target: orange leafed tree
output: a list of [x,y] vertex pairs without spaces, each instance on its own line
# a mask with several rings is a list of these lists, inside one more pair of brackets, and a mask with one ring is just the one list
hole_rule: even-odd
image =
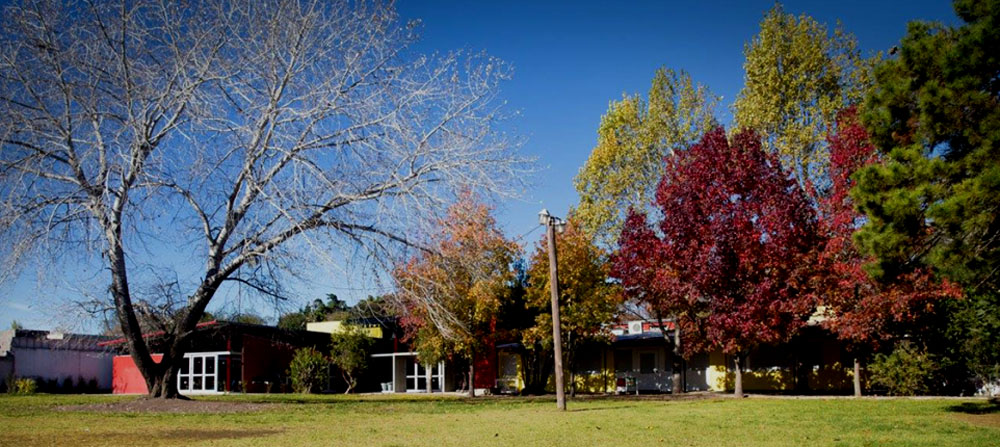
[[[556,237],[562,340],[567,364],[571,378],[571,393],[575,395],[575,357],[582,344],[610,336],[604,325],[613,320],[623,297],[619,285],[609,282],[610,267],[606,250],[599,248],[581,227],[575,213],[571,212],[564,232]],[[526,346],[540,346],[546,349],[552,348],[551,285],[547,241],[544,236],[536,246],[528,273],[526,295],[527,305],[539,310],[535,326],[525,331],[523,338]]]
[[509,298],[514,278],[513,264],[519,250],[517,245],[504,237],[491,214],[491,208],[478,200],[474,195],[465,193],[450,208],[431,236],[430,249],[416,256],[394,269],[394,277],[399,298],[404,309],[404,316],[401,323],[423,362],[430,364],[446,358],[459,357],[469,363],[469,394],[474,395],[474,356],[493,342],[497,314],[504,300]]

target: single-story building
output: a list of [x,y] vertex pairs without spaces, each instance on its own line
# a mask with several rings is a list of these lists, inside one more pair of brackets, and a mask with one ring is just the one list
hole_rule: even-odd
[[[564,363],[567,387],[575,386],[576,392],[587,393],[669,393],[672,389],[672,347],[668,341],[673,337],[673,322],[665,322],[663,329],[654,321],[632,321],[610,326],[611,338],[608,343],[594,343],[578,351],[572,375]],[[746,391],[775,392],[794,391],[800,393],[818,392],[829,393],[852,391],[852,359],[834,337],[816,326],[807,326],[791,342],[776,346],[763,346],[751,352],[744,360],[743,386]],[[734,388],[733,357],[717,351],[698,355],[683,361],[682,383],[686,391],[726,391]],[[517,393],[524,388],[521,345],[515,343],[498,346],[498,388],[502,391]],[[550,378],[548,388],[554,391],[554,379]]]
[[[429,381],[431,392],[448,392],[468,389],[468,365],[461,361],[453,362],[441,361],[434,365],[426,365],[418,361],[418,353],[412,350],[408,343],[403,341],[403,333],[394,317],[373,317],[369,318],[352,319],[347,322],[335,321],[327,321],[307,324],[307,330],[325,334],[331,334],[340,331],[348,324],[363,328],[374,341],[369,349],[369,358],[367,368],[360,378],[355,391],[362,392],[409,393],[427,393]],[[494,349],[477,356],[475,366],[475,387],[477,393],[482,394],[495,387],[496,381],[496,353]],[[332,381],[336,383],[338,378],[334,377]]]
[[40,391],[49,392],[90,392],[107,391],[112,388],[112,360],[116,352],[113,348],[101,345],[111,337],[38,330],[13,329],[0,332],[0,384],[5,383],[11,377],[35,379]]
[[[178,377],[178,389],[181,394],[188,395],[219,394],[233,392],[263,393],[268,392],[290,392],[290,387],[287,371],[296,349],[313,347],[325,353],[329,351],[329,336],[305,331],[279,329],[271,326],[221,321],[199,323],[190,339]],[[118,355],[113,360],[113,393],[118,394],[148,394],[147,385],[130,355]],[[152,352],[163,351],[156,334],[149,334],[146,338]],[[125,339],[115,339],[102,344],[106,346],[125,346]],[[162,354],[153,354],[154,361],[160,361]]]

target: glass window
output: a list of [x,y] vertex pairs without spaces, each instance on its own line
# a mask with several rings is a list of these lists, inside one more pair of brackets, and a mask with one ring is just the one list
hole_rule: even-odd
[[185,358],[181,363],[181,368],[180,373],[183,374],[188,374],[190,369],[190,358]]
[[206,357],[205,362],[205,373],[208,374],[214,374],[215,370],[215,363],[216,357],[212,356],[210,357]]
[[632,351],[628,350],[616,350],[614,353],[614,363],[616,372],[628,372],[632,371]]
[[653,373],[656,367],[655,360],[656,358],[655,353],[641,353],[639,357],[640,363],[640,372],[645,374],[649,373]]
[[202,372],[203,358],[201,357],[193,357],[193,373],[196,374],[201,374]]
[[205,390],[213,390],[215,387],[215,378],[211,376],[207,376],[206,378],[205,376]]
[[185,376],[181,376],[180,378],[180,382],[179,389],[184,390],[189,390],[189,377]]
[[200,376],[197,376],[193,377],[193,383],[192,390],[203,390],[202,381],[202,377]]

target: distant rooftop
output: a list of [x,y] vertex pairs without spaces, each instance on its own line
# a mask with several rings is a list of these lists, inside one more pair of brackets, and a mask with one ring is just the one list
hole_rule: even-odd
[[13,348],[29,349],[70,350],[95,351],[104,351],[108,350],[102,343],[114,338],[108,336],[84,334],[67,333],[59,331],[53,331],[18,329],[12,329],[0,332],[0,356],[6,356]]

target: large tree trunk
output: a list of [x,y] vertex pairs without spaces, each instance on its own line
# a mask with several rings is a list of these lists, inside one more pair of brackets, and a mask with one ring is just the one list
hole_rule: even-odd
[[677,323],[677,317],[673,318],[675,328],[672,340],[667,334],[663,318],[657,313],[657,321],[666,344],[671,347],[671,369],[672,371],[671,394],[680,394],[684,392],[683,378],[684,366],[681,348],[681,338],[679,325]]
[[176,398],[185,398],[181,394],[180,396],[177,385],[177,374],[178,370],[175,366],[168,368],[156,368],[160,371],[151,372],[148,376],[146,373],[142,373],[147,379],[147,384],[149,391],[149,397],[169,399]]
[[855,397],[860,397],[862,394],[860,376],[860,361],[858,357],[854,357],[854,362],[853,366],[854,370],[853,378],[854,394]]
[[741,363],[741,359],[739,354],[734,356],[735,373],[734,388],[734,395],[738,397],[743,397],[742,370]]

